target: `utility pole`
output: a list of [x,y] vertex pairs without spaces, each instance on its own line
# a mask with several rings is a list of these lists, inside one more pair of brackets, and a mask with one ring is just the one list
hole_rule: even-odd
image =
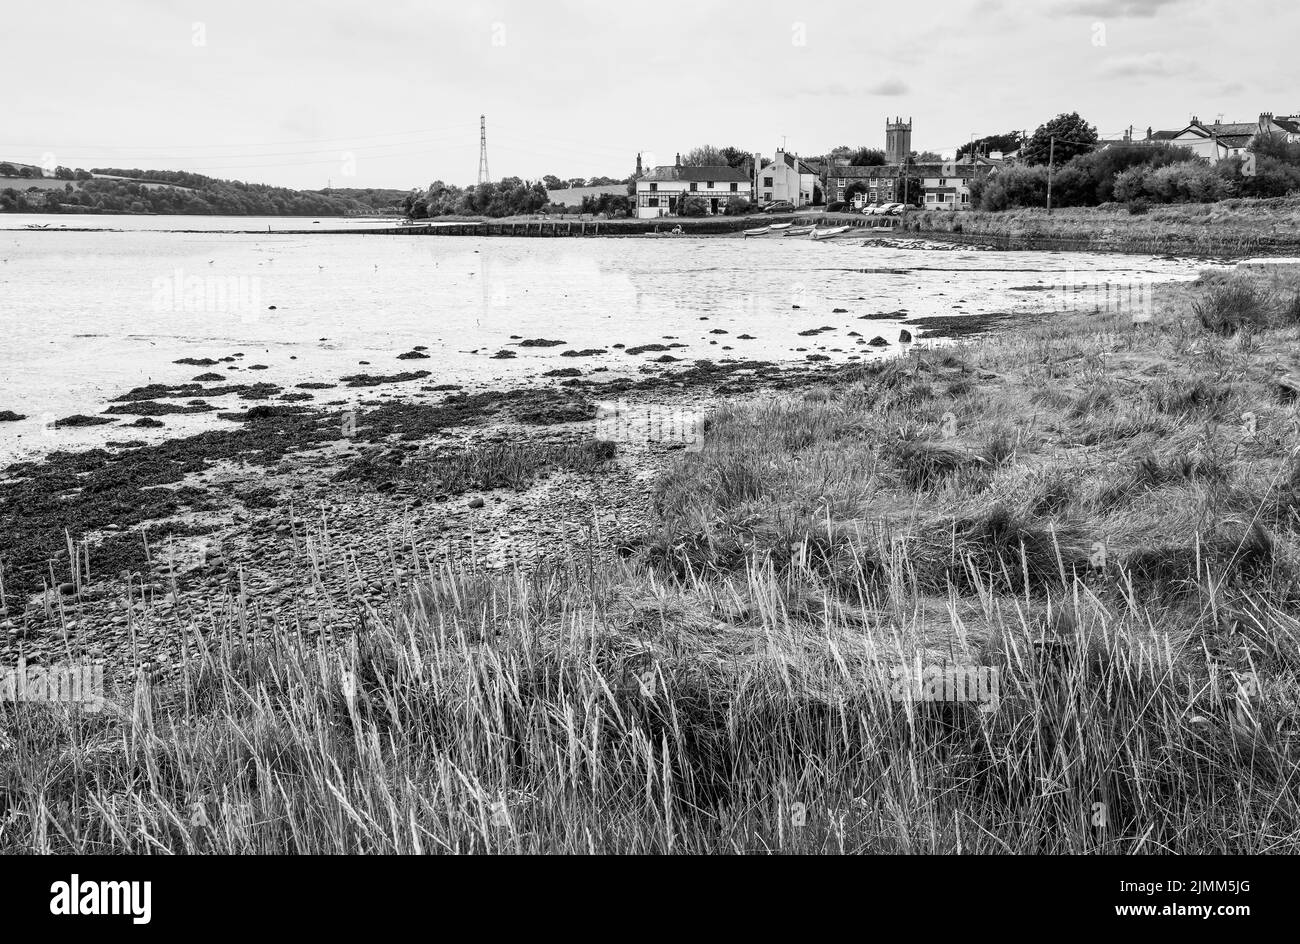
[[1047,211],[1050,215],[1051,210],[1052,182],[1052,173],[1054,157],[1054,135],[1049,138],[1049,164],[1047,186]]
[[485,123],[485,115],[480,115],[480,157],[478,173],[478,183],[482,184],[490,181],[488,168]]

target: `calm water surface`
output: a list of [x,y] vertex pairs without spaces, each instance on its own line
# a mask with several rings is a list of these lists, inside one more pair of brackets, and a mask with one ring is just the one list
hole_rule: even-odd
[[[895,340],[903,318],[1040,308],[1056,293],[1023,290],[1087,276],[1113,283],[1194,278],[1201,265],[1193,261],[1077,253],[938,251],[865,246],[861,237],[816,242],[798,238],[569,239],[315,235],[258,232],[267,220],[207,217],[62,217],[0,215],[0,409],[27,415],[27,420],[0,424],[0,460],[116,439],[155,439],[224,423],[211,415],[165,416],[166,429],[49,429],[53,418],[102,412],[108,399],[141,384],[186,382],[205,370],[228,374],[234,382],[336,381],[344,373],[430,370],[426,382],[508,387],[558,367],[608,367],[611,373],[635,373],[659,354],[632,356],[610,346],[681,342],[672,353],[687,365],[695,359],[756,358],[794,362],[819,353],[837,361],[888,354],[864,351],[849,332]],[[218,358],[239,352],[238,369],[176,365],[179,357]],[[98,232],[34,232],[22,227],[29,222],[110,227]],[[405,384],[362,390],[323,391],[321,401],[419,386]],[[563,346],[519,348],[511,337],[561,339]],[[563,358],[565,349],[607,348],[599,357]],[[397,360],[419,344],[428,348],[428,360]],[[304,220],[277,218],[270,225],[301,230]],[[860,320],[860,315],[901,311],[893,320]],[[502,348],[516,351],[514,360],[490,357]],[[809,337],[799,332],[824,327],[835,329]],[[243,402],[214,397],[217,407]]]

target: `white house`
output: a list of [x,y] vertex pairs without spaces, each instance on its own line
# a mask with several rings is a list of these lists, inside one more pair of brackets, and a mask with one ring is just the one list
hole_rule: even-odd
[[1177,131],[1148,132],[1147,141],[1187,148],[1211,162],[1244,154],[1257,135],[1277,135],[1289,143],[1300,143],[1300,120],[1294,117],[1276,117],[1271,113],[1262,113],[1255,123],[1227,123],[1217,120],[1212,124],[1204,124],[1194,117],[1189,125]]
[[723,165],[683,166],[678,155],[676,164],[656,167],[636,180],[636,213],[638,218],[653,218],[668,215],[680,215],[685,200],[691,197],[700,197],[704,202],[705,212],[709,215],[724,213],[729,199],[737,197],[752,201],[754,197],[753,185],[746,171]]
[[781,200],[788,201],[798,207],[812,205],[814,198],[814,188],[819,175],[797,156],[778,149],[772,162],[765,167],[761,167],[760,155],[755,154],[755,192],[762,203]]

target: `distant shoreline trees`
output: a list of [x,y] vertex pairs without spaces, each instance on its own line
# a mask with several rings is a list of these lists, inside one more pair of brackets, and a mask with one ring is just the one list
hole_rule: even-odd
[[[346,193],[307,191],[218,179],[183,171],[147,171],[136,168],[94,168],[90,171],[57,167],[55,177],[66,182],[62,189],[47,189],[31,196],[23,186],[0,189],[0,212],[76,212],[254,216],[342,216],[396,210],[400,191],[350,191]],[[369,194],[370,199],[362,201],[353,194]],[[0,174],[5,173],[5,165],[0,165]]]

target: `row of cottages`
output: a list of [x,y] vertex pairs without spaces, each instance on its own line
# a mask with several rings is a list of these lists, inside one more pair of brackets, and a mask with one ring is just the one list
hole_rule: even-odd
[[788,201],[796,207],[804,207],[813,204],[819,176],[817,170],[797,156],[777,148],[773,162],[763,167],[761,154],[754,154],[755,180],[754,188],[760,202]]
[[1212,162],[1243,155],[1258,136],[1277,136],[1289,143],[1300,143],[1300,116],[1275,116],[1271,113],[1262,113],[1255,123],[1226,123],[1217,118],[1212,124],[1202,123],[1195,115],[1189,124],[1180,129],[1155,131],[1148,127],[1145,139],[1133,139],[1132,129],[1120,140],[1104,143],[1103,147],[1123,144],[1183,147]]
[[875,166],[840,165],[831,167],[828,172],[828,200],[848,202],[858,207],[868,203],[909,203],[916,192],[911,188],[920,187],[922,206],[927,209],[951,211],[969,209],[971,204],[970,183],[976,176],[985,174],[1001,162],[986,158],[978,158],[974,163],[967,160],[940,163],[890,164]]
[[753,201],[754,187],[748,173],[744,170],[722,165],[684,166],[678,153],[675,165],[657,166],[636,180],[636,214],[638,218],[654,218],[666,215],[680,215],[687,199],[697,197],[703,200],[706,214],[713,215],[724,212],[728,202],[733,196]]

